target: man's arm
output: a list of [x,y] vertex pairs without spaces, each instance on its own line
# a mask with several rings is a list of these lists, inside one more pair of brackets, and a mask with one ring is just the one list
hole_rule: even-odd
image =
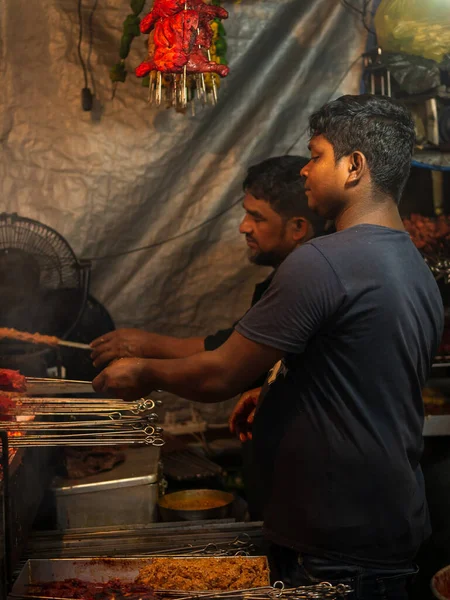
[[168,359],[185,357],[204,351],[204,337],[179,338],[166,336],[135,329],[117,329],[98,338],[91,343],[92,351],[91,357],[95,367],[101,367],[119,358],[135,357]]
[[115,362],[105,369],[93,382],[94,390],[104,393],[112,393],[125,399],[135,399],[148,394],[155,389],[161,389],[191,400],[208,403],[221,401],[232,397],[248,387],[256,379],[271,368],[284,355],[283,351],[251,341],[235,331],[226,343],[213,352],[201,352],[186,358],[169,360],[147,359],[126,359]]
[[231,337],[219,348],[211,352],[202,352],[183,359],[164,360],[148,359],[125,359],[112,364],[93,381],[94,389],[101,392],[112,392],[125,399],[135,399],[156,389],[162,389],[192,400],[203,402],[215,402],[229,398],[249,388],[254,380],[267,371],[287,353],[299,354],[305,351],[309,340],[336,312],[344,301],[346,296],[345,288],[325,257],[311,244],[307,244],[290,254],[279,268],[268,290],[260,301],[241,319]]

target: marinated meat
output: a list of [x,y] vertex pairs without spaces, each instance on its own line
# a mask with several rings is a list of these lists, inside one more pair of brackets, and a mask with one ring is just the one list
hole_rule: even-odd
[[140,26],[142,33],[150,33],[154,28],[154,37],[150,36],[148,44],[149,50],[147,59],[136,68],[136,76],[142,77],[155,70],[167,73],[181,73],[186,66],[187,73],[206,73],[213,72],[225,77],[229,71],[228,67],[208,60],[204,53],[211,45],[213,33],[209,23],[215,18],[225,19],[228,15],[227,11],[220,7],[206,4],[201,0],[190,0],[186,3],[180,0],[155,0],[152,10],[141,22]]
[[158,20],[175,15],[181,11],[183,11],[185,7],[185,0],[155,0],[152,9],[149,14],[141,20],[140,29],[143,34],[148,34],[152,29]]
[[54,336],[45,335],[38,333],[31,333],[19,331],[15,329],[11,328],[0,328],[0,338],[7,338],[38,344],[43,344],[53,346],[57,346],[59,342],[58,338]]
[[26,382],[26,378],[17,371],[8,369],[0,369],[0,391],[11,392],[25,392],[27,388]]
[[450,242],[450,216],[442,215],[434,219],[429,218],[418,214],[412,214],[409,219],[403,219],[403,224],[410,235],[413,242],[418,249],[422,250],[426,253],[438,253],[443,250],[447,249]]
[[118,579],[113,579],[105,583],[96,583],[88,582],[77,579],[67,579],[63,581],[47,582],[28,586],[28,595],[55,598],[64,598],[90,600],[153,600],[154,596],[149,588],[144,585],[133,583],[126,583]]
[[155,558],[150,565],[141,570],[135,582],[157,589],[192,591],[213,590],[234,590],[258,587],[269,585],[269,574],[264,557],[245,558],[241,557],[231,557],[229,558],[194,558],[186,560],[163,558]]
[[16,403],[15,400],[5,395],[0,395],[0,418],[3,413],[8,411],[16,407]]
[[199,16],[197,11],[182,11],[170,19],[163,19],[156,24],[153,41],[155,50],[153,60],[149,60],[141,65],[141,69],[135,72],[140,73],[145,71],[158,70],[165,72],[181,72],[183,68],[187,63],[189,58],[189,54],[193,46],[195,40],[199,22]]

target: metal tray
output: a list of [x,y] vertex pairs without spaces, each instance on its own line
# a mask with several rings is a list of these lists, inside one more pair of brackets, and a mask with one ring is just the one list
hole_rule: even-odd
[[55,396],[66,395],[91,396],[96,395],[92,387],[91,382],[85,381],[59,379],[41,378],[27,378],[27,394],[31,396]]
[[[128,583],[134,581],[138,575],[140,570],[153,562],[153,558],[101,558],[79,559],[34,559],[28,560],[15,582],[11,592],[11,598],[27,596],[27,585],[76,578],[84,581],[97,582],[106,582],[113,578],[118,578]],[[196,558],[206,558],[205,557],[171,557],[170,560],[189,561]],[[244,557],[236,557],[244,561],[260,560],[261,557]],[[214,557],[214,560],[229,559],[233,557]],[[263,557],[267,566],[267,558]]]
[[423,436],[425,437],[446,436],[450,436],[450,415],[444,415],[429,415],[425,416],[423,432]]

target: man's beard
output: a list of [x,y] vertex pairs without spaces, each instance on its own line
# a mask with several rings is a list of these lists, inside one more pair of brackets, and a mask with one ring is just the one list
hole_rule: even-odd
[[276,267],[282,262],[283,258],[276,254],[272,252],[264,252],[260,251],[254,254],[253,255],[250,248],[248,257],[250,262],[256,265],[261,266]]

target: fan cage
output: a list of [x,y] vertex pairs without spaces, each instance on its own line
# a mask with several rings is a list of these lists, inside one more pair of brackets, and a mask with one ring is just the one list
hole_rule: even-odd
[[23,252],[39,264],[40,272],[40,285],[41,289],[79,288],[81,283],[81,277],[79,261],[66,240],[55,230],[37,221],[19,216],[15,214],[10,215],[3,212],[0,216],[0,253],[7,253],[12,250]]
[[[7,295],[13,298],[16,293],[24,309],[30,305],[30,311],[35,308],[35,296],[42,298],[69,293],[76,301],[65,309],[64,325],[51,332],[45,331],[45,325],[42,325],[41,333],[52,333],[62,338],[67,337],[76,326],[84,310],[89,287],[90,265],[89,261],[79,261],[65,238],[52,228],[32,219],[19,216],[15,213],[11,214],[4,213],[0,215],[0,267],[3,263],[3,279],[0,283]],[[0,326],[15,326],[8,323],[7,306],[5,306]],[[34,350],[29,345],[23,345],[23,353],[29,353]],[[16,344],[10,348],[11,354],[15,354],[19,349]],[[2,341],[0,354],[4,354],[6,340]],[[33,291],[27,296],[27,284]],[[14,273],[14,267],[17,263],[20,267]],[[39,349],[35,346],[34,353]]]

